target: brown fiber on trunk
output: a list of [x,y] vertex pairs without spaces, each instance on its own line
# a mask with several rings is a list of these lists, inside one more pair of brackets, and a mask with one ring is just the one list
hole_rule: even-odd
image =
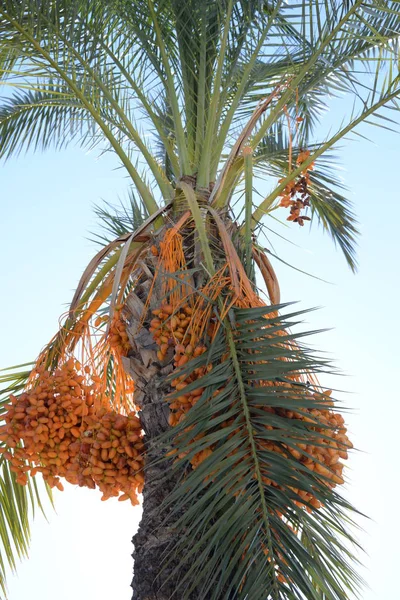
[[[162,448],[151,443],[170,428],[168,421],[169,409],[165,398],[170,389],[166,379],[171,372],[173,351],[164,363],[160,364],[156,355],[157,347],[152,336],[146,328],[140,325],[151,280],[149,272],[149,278],[143,281],[128,298],[125,309],[129,320],[128,332],[132,348],[129,358],[124,359],[125,369],[135,381],[135,401],[140,408],[139,414],[145,435],[144,440],[147,452],[143,496],[143,514],[138,531],[133,538],[134,550],[134,575],[132,583],[133,593],[132,600],[167,600],[172,597],[179,598],[179,593],[174,595],[177,581],[181,580],[184,573],[183,569],[170,579],[167,578],[175,568],[179,566],[179,557],[165,565],[165,553],[168,547],[173,546],[177,535],[166,512],[161,514],[160,508],[165,498],[176,485],[179,474],[169,472],[168,463],[164,460],[159,464],[159,460],[164,458]],[[156,287],[152,294],[150,308],[154,308],[161,300]],[[199,595],[192,595],[193,600]]]
[[[166,550],[169,544],[173,544],[176,534],[173,529],[173,524],[165,521],[165,514],[161,514],[160,507],[167,494],[171,492],[176,483],[175,479],[168,476],[168,465],[164,462],[160,465],[150,463],[163,457],[160,449],[154,448],[148,452],[145,474],[146,481],[143,493],[143,513],[138,532],[133,538],[134,548],[134,577],[132,583],[133,593],[132,600],[166,600],[171,598],[176,584],[176,576],[167,582],[168,577],[177,563],[171,563],[166,571],[161,568]],[[158,372],[148,381],[140,415],[145,433],[145,443],[147,448],[152,440],[168,429],[168,409],[164,400],[165,394],[165,379]]]
[[[144,432],[144,441],[146,449],[145,485],[143,492],[143,513],[137,534],[133,538],[134,549],[133,600],[178,600],[182,597],[183,589],[175,590],[187,571],[191,567],[178,556],[172,559],[170,552],[165,565],[165,558],[168,548],[173,548],[182,531],[174,531],[173,523],[165,510],[162,514],[160,508],[165,499],[174,488],[183,474],[169,468],[170,463],[166,461],[161,447],[153,442],[161,435],[171,429],[168,422],[169,406],[165,399],[171,390],[167,380],[173,369],[174,349],[170,348],[162,364],[158,361],[157,354],[158,347],[145,325],[152,319],[151,311],[160,307],[165,298],[162,292],[162,277],[155,277],[157,260],[154,256],[147,255],[139,264],[140,279],[132,293],[128,296],[124,309],[128,322],[127,330],[132,350],[124,361],[126,370],[135,382],[135,401],[140,410],[139,414]],[[200,266],[202,259],[202,253],[194,234],[193,225],[186,232],[185,238],[186,242],[185,253],[188,266],[192,270],[192,274],[187,276],[191,289],[198,289],[204,280],[204,273]],[[207,600],[207,596],[194,592],[188,597],[192,600]],[[216,236],[216,228],[209,225],[208,235]],[[211,190],[203,190],[205,203]],[[184,201],[180,206],[181,212],[188,209]],[[191,177],[189,183],[194,186],[196,181]],[[161,239],[163,234],[162,230],[155,238]]]

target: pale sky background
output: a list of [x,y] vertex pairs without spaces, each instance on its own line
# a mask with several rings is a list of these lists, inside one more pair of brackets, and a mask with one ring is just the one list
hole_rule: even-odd
[[[329,285],[274,262],[281,285],[283,301],[299,300],[301,308],[320,306],[319,310],[308,315],[305,329],[334,328],[313,340],[314,344],[334,358],[347,377],[322,380],[324,384],[347,390],[350,394],[338,394],[353,409],[347,420],[352,440],[362,451],[352,454],[347,471],[346,496],[372,520],[361,522],[366,532],[358,537],[366,551],[364,575],[369,586],[361,595],[363,600],[395,600],[398,596],[398,574],[400,527],[397,512],[399,486],[398,435],[400,412],[399,387],[396,380],[399,373],[399,275],[398,258],[400,254],[398,205],[399,137],[384,130],[372,128],[368,131],[375,144],[361,140],[344,144],[340,154],[344,178],[354,202],[362,233],[358,253],[360,268],[357,275],[352,274],[328,237],[316,227],[278,227],[278,231],[301,246],[295,247],[270,236],[282,258],[315,275],[333,282]],[[86,239],[96,226],[92,207],[102,199],[113,202],[125,194],[128,182],[110,154],[101,158],[72,147],[62,152],[31,153],[0,164],[0,239],[1,273],[0,315],[1,325],[0,368],[31,360],[56,331],[59,317],[65,310],[82,271],[97,248]],[[28,598],[41,600],[131,600],[132,540],[141,510],[113,500],[101,502],[99,492],[66,485],[66,492],[55,491],[56,514],[48,507],[48,523],[38,514],[33,525],[30,558],[19,565],[18,574],[9,578],[9,600]],[[285,208],[280,217],[286,219]]]

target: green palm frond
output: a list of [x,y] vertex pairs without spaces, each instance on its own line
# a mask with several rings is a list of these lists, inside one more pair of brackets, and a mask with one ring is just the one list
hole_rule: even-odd
[[328,232],[335,243],[339,246],[343,253],[349,266],[353,272],[357,270],[356,251],[356,245],[359,232],[357,226],[357,221],[354,214],[351,201],[340,192],[340,183],[334,175],[330,173],[324,160],[324,164],[320,164],[311,174],[310,199],[312,215],[315,215],[319,224]]
[[7,44],[0,44],[0,83],[4,85],[12,70],[15,65],[18,58],[18,53],[13,46],[11,41]]
[[[343,193],[346,188],[335,172],[336,156],[328,152],[317,161],[314,170],[310,172],[311,184],[309,188],[311,209],[311,214],[316,217],[318,223],[331,237],[334,242],[341,249],[350,268],[355,271],[357,266],[356,259],[356,244],[359,233],[351,201]],[[255,169],[259,176],[267,175],[279,178],[288,176],[288,165],[289,147],[288,138],[281,127],[277,127],[275,135],[267,136],[258,147],[255,156]],[[296,145],[292,149],[294,160],[302,149]],[[311,152],[319,148],[318,144],[307,146]],[[276,207],[275,202],[271,207]]]
[[[6,598],[6,578],[9,571],[15,572],[18,561],[27,557],[30,540],[30,524],[37,508],[44,514],[44,504],[42,500],[43,494],[48,496],[48,500],[52,501],[51,489],[45,484],[38,485],[35,477],[28,476],[28,485],[23,486],[16,482],[16,474],[11,469],[8,461],[2,452],[0,456],[0,588]],[[10,394],[16,395],[20,394],[27,382],[33,363],[27,363],[12,368],[0,371],[0,423],[3,424],[2,418],[5,411],[5,407],[9,401]],[[4,452],[5,446],[3,438],[0,442],[0,449]],[[17,370],[24,366],[25,370]]]
[[[368,79],[360,78],[360,72],[370,73],[383,69],[393,55],[394,47],[393,40],[397,38],[400,25],[400,15],[398,11],[380,10],[384,6],[380,6],[366,23],[362,8],[356,12],[354,20],[344,26],[342,36],[335,38],[316,63],[307,73],[299,86],[298,92],[299,102],[298,109],[304,120],[303,127],[309,136],[318,123],[321,110],[326,109],[332,96],[345,93],[360,95],[361,91],[369,86]],[[305,2],[302,9],[304,14],[302,18],[304,27],[311,27],[307,35],[302,34],[293,24],[293,35],[297,35],[297,45],[290,49],[286,46],[286,57],[284,51],[269,62],[264,59],[258,60],[248,80],[243,102],[247,116],[254,105],[269,93],[275,79],[284,74],[289,77],[294,77],[306,60],[310,59],[328,34],[330,29],[336,24],[336,20],[327,21],[327,15],[323,15],[324,28],[317,34],[314,20],[317,20],[317,14],[311,19],[313,8],[310,2],[310,11],[306,15],[307,7]],[[293,105],[295,98],[289,101],[288,106]],[[334,12],[336,3],[332,3],[332,9]],[[290,9],[287,14],[290,23]],[[315,2],[315,12],[319,5]],[[342,9],[345,3],[340,3]]]
[[[400,18],[393,6],[375,5],[371,16],[361,0],[351,3],[335,2],[322,7],[319,2],[305,2],[290,8],[281,0],[275,0],[267,5],[254,1],[232,0],[179,2],[171,0],[126,1],[104,2],[100,0],[41,3],[40,7],[32,0],[19,4],[8,0],[0,11],[0,46],[6,51],[16,48],[19,58],[14,74],[15,84],[41,77],[66,86],[93,119],[100,135],[107,140],[128,170],[139,193],[151,211],[156,210],[155,201],[131,160],[131,148],[146,162],[164,198],[171,196],[172,191],[167,182],[184,174],[198,173],[199,186],[207,186],[215,178],[225,146],[259,99],[264,98],[280,81],[284,86],[273,108],[255,136],[255,146],[281,118],[283,105],[293,113],[296,104],[304,120],[301,127],[304,141],[310,137],[332,95],[347,92],[368,103],[376,93],[378,82],[388,91],[396,79],[395,46]],[[139,113],[155,135],[149,144],[143,142],[137,119]],[[373,73],[376,84],[366,84],[359,71]],[[154,141],[162,143],[162,171]],[[169,122],[167,130],[162,120],[166,105]],[[367,89],[372,95],[368,101],[364,96]],[[380,79],[379,73],[386,73],[386,79]]]
[[95,134],[94,123],[84,106],[80,104],[72,94],[68,94],[68,90],[59,88],[45,91],[17,91],[9,98],[4,100],[0,108],[0,157],[9,157],[17,154],[23,149],[46,149],[53,145],[57,149],[63,148],[69,143],[76,141],[82,145],[91,144],[95,141]]
[[127,200],[120,200],[119,206],[112,205],[108,203],[95,206],[94,210],[95,214],[98,219],[101,231],[100,233],[94,233],[93,241],[103,246],[110,243],[121,236],[132,233],[140,227],[149,216],[144,205],[138,200],[132,188],[129,188],[127,196]]
[[[15,75],[16,85],[23,79],[38,79],[62,84],[88,112],[105,140],[115,152],[127,170],[150,212],[156,212],[158,205],[148,187],[139,174],[125,142],[129,141],[147,164],[164,197],[170,197],[171,190],[157,163],[143,140],[141,133],[134,125],[131,116],[130,88],[126,86],[125,68],[111,50],[122,49],[119,37],[114,29],[115,23],[109,16],[107,8],[100,3],[91,2],[86,5],[78,1],[71,2],[47,3],[39,5],[32,1],[22,5],[7,1],[0,9],[0,45],[7,47],[11,30],[18,33],[19,68]],[[131,45],[125,36],[123,41]]]
[[[261,48],[258,57],[243,54],[235,77],[231,83],[232,91],[226,95],[228,104],[241,87],[236,111],[232,116],[232,127],[249,118],[257,103],[270,93],[278,81],[293,81],[284,95],[279,110],[273,111],[268,120],[268,128],[279,117],[283,104],[293,110],[296,104],[303,118],[302,131],[306,139],[312,134],[332,97],[338,94],[348,93],[361,98],[368,85],[361,73],[374,73],[391,68],[390,64],[395,58],[395,40],[398,36],[400,17],[398,10],[386,11],[376,7],[373,18],[365,23],[364,6],[360,1],[348,7],[346,3],[332,3],[322,8],[318,2],[304,2],[295,7],[281,6],[274,23],[275,27],[269,32],[276,44],[269,38]],[[220,135],[225,137],[227,132],[225,124]],[[279,4],[271,2],[270,11]]]
[[[356,542],[346,528],[351,521],[352,506],[326,484],[327,479],[310,470],[295,458],[296,452],[303,453],[306,446],[330,447],[333,429],[316,416],[314,422],[306,422],[295,416],[323,409],[322,400],[311,394],[309,384],[292,382],[300,375],[314,376],[331,368],[325,360],[318,358],[300,342],[304,334],[291,334],[288,329],[298,322],[299,312],[277,316],[276,311],[283,306],[230,311],[230,326],[225,324],[208,352],[185,366],[180,373],[191,373],[194,368],[212,364],[211,372],[185,388],[185,394],[199,386],[205,391],[180,424],[173,429],[173,447],[179,456],[172,468],[178,470],[200,452],[206,452],[206,458],[193,470],[186,468],[184,477],[169,497],[166,508],[177,516],[176,526],[185,533],[167,556],[180,555],[187,565],[187,574],[177,585],[177,597],[185,599],[192,593],[215,600],[231,598],[261,600],[295,599],[320,600],[322,591],[326,600],[347,600],[349,591],[356,591],[360,582],[353,568],[352,546]],[[297,505],[302,492],[309,492],[322,503],[323,509],[308,511]],[[281,448],[280,454],[269,449],[272,442]]]

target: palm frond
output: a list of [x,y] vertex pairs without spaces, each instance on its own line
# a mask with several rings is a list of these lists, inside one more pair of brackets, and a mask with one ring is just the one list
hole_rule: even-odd
[[[356,259],[356,246],[358,234],[357,223],[350,200],[343,193],[345,186],[339,178],[335,169],[337,164],[335,160],[336,156],[328,152],[317,161],[314,170],[310,172],[311,185],[309,187],[311,210],[311,214],[316,217],[318,223],[331,237],[335,244],[341,249],[350,268],[355,271],[357,266]],[[255,156],[256,170],[260,177],[266,175],[281,178],[287,177],[289,172],[289,140],[280,126],[276,130],[276,134],[267,136],[258,147]],[[293,157],[297,157],[301,151],[301,147],[295,145],[292,149]],[[308,145],[311,152],[319,148],[319,144]]]
[[95,122],[105,140],[114,150],[131,177],[139,193],[151,212],[155,212],[158,206],[153,195],[143,180],[130,156],[131,150],[125,147],[126,139],[140,152],[165,198],[170,197],[172,191],[166,179],[131,117],[130,93],[118,68],[113,64],[103,45],[98,43],[99,27],[103,26],[102,35],[109,33],[111,48],[117,43],[106,8],[99,12],[101,4],[90,2],[85,6],[78,0],[71,2],[37,4],[29,1],[22,5],[8,2],[0,8],[0,46],[8,47],[11,30],[17,32],[19,41],[18,49],[20,53],[18,69],[15,75],[17,80],[33,78],[60,83],[67,88],[85,108]]
[[101,245],[108,244],[117,238],[135,231],[142,225],[149,216],[145,206],[137,198],[132,187],[128,191],[126,200],[120,199],[119,205],[115,205],[105,202],[94,207],[94,211],[99,223],[101,231],[100,233],[92,233],[94,236],[93,241]]
[[353,272],[357,270],[356,251],[356,245],[359,232],[357,226],[357,221],[354,214],[350,200],[343,195],[338,189],[338,179],[333,175],[322,164],[310,174],[310,178],[312,183],[310,187],[310,201],[312,214],[316,216],[318,223],[328,232],[335,243],[339,246],[343,253],[349,266]]
[[[204,390],[200,398],[173,431],[172,449],[178,457],[171,468],[179,470],[196,456],[204,455],[195,470],[185,469],[185,476],[167,499],[166,509],[176,515],[176,527],[185,533],[166,556],[167,569],[176,552],[186,562],[187,574],[177,585],[177,598],[187,599],[193,593],[216,600],[232,598],[262,600],[268,597],[274,600],[301,598],[320,600],[322,591],[326,600],[347,600],[349,591],[355,592],[360,582],[355,572],[351,546],[355,541],[346,528],[353,508],[328,485],[329,471],[322,476],[307,467],[299,458],[310,445],[330,449],[334,436],[332,427],[317,416],[306,422],[299,415],[319,415],[324,405],[320,395],[314,394],[305,379],[329,370],[327,362],[316,357],[299,340],[306,334],[290,334],[288,328],[295,324],[300,312],[277,317],[278,306],[230,311],[230,325],[223,325],[209,352],[186,364],[180,373],[189,374],[193,369],[210,365],[209,373],[176,394],[189,393],[198,386]],[[324,506],[316,511],[303,494],[314,497]],[[281,451],[273,451],[274,443]]]
[[93,144],[95,137],[95,123],[86,109],[67,89],[56,88],[43,91],[17,91],[0,106],[0,157],[8,158],[13,155],[17,155],[22,149],[46,149],[53,145],[57,149],[63,148],[69,143],[76,141],[82,145]]

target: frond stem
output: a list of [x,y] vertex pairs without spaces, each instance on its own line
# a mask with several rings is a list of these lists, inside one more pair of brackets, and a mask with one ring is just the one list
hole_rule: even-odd
[[[280,8],[283,3],[283,0],[279,0],[273,12],[270,16],[268,23],[262,33],[255,49],[251,56],[249,61],[243,71],[243,74],[239,85],[225,118],[221,124],[217,138],[217,140],[214,163],[211,170],[211,177],[214,181],[218,167],[219,159],[222,153],[223,149],[228,133],[230,127],[241,99],[250,75],[258,57],[269,31],[273,24],[274,19]],[[222,112],[223,106],[220,106],[218,110],[218,117]]]
[[198,170],[197,181],[198,188],[208,188],[210,181],[210,174],[213,141],[215,133],[215,127],[220,96],[220,89],[224,63],[229,33],[229,27],[233,6],[233,0],[229,1],[219,53],[216,72],[213,84],[213,90],[210,105],[208,111],[208,116],[205,137]]
[[244,230],[245,246],[246,270],[248,277],[252,277],[252,231],[251,227],[252,215],[252,203],[253,181],[253,174],[252,151],[251,147],[248,146],[243,149],[244,161],[245,189],[245,232]]
[[179,173],[179,164],[175,154],[171,148],[160,124],[157,115],[153,110],[146,96],[130,74],[108,45],[104,43],[100,38],[99,42],[103,49],[110,57],[127,81],[136,94],[157,131],[158,134],[163,142],[165,148],[171,163],[171,166],[175,176],[178,177]]
[[180,175],[191,175],[192,173],[182,120],[177,95],[165,45],[162,36],[153,4],[153,0],[147,0],[153,22],[157,40],[167,81],[169,96],[175,127],[176,143],[177,143],[180,166],[181,171]]

